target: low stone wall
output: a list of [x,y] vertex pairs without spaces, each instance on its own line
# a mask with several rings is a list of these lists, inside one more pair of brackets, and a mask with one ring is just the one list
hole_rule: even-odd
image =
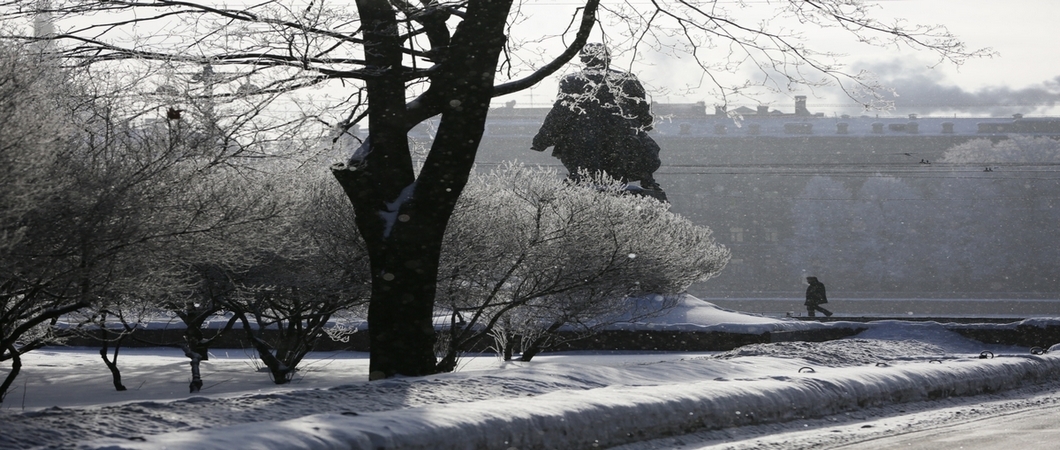
[[[545,351],[727,351],[745,345],[760,343],[800,341],[820,342],[854,336],[867,328],[854,325],[849,327],[839,326],[808,330],[751,334],[710,331],[612,330],[581,338],[568,334],[570,340]],[[1060,342],[1060,325],[988,324],[969,325],[955,323],[946,325],[947,329],[983,343],[1047,348]],[[183,343],[183,331],[178,329],[150,329],[138,331],[134,336],[123,341],[123,347],[180,347]],[[347,343],[324,339],[317,344],[316,351],[369,351],[368,331],[360,331],[348,336]],[[247,349],[253,348],[242,329],[233,329],[211,345],[210,349]],[[78,337],[67,340],[67,346],[99,347],[101,341],[91,337]],[[473,347],[473,351],[489,351],[492,342],[484,340]]]
[[[832,327],[814,330],[752,334],[711,331],[700,332],[692,331],[622,330],[604,331],[591,336],[579,338],[572,334],[564,336],[568,340],[545,351],[726,351],[748,344],[790,341],[826,341],[854,335],[865,329],[860,327]],[[149,329],[139,331],[122,342],[123,347],[180,347],[183,343],[183,331],[176,329]],[[316,351],[369,351],[368,331],[360,331],[349,336],[348,342],[340,342],[324,339],[317,343]],[[211,344],[210,349],[248,349],[252,347],[244,332],[239,329],[233,329]],[[98,347],[101,341],[91,337],[70,338],[65,344],[71,346]],[[487,351],[492,343],[484,340],[473,347],[473,351]]]
[[[183,329],[172,329],[151,329],[139,330],[122,341],[122,347],[180,347],[184,344]],[[315,349],[317,351],[368,351],[369,343],[367,330],[348,335],[348,342],[339,342],[326,338],[319,341]],[[249,349],[254,348],[243,330],[238,327],[225,333],[210,345],[209,349]],[[93,336],[77,336],[66,340],[65,345],[81,347],[97,347],[101,346],[101,341]],[[205,331],[206,338],[212,336],[213,331]]]
[[833,328],[824,328],[820,329],[780,332],[774,332],[770,333],[771,342],[791,342],[795,341],[810,342],[821,342],[853,336],[865,330],[865,327],[837,327]]
[[757,334],[744,334],[720,332],[658,331],[649,330],[623,331],[604,331],[588,337],[570,341],[550,349],[547,351],[583,351],[618,350],[641,351],[724,351],[750,344],[771,342],[769,333]]
[[1060,326],[1054,325],[1037,326],[1020,324],[1013,327],[947,327],[951,330],[971,339],[990,344],[998,344],[1031,347],[1039,347],[1046,349],[1056,344],[1060,344]]

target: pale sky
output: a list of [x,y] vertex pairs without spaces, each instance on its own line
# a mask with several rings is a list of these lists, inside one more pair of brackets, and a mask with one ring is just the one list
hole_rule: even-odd
[[[947,64],[928,68],[936,59],[926,52],[869,47],[835,39],[837,35],[814,29],[804,29],[809,45],[816,49],[838,51],[849,55],[844,60],[851,69],[869,69],[899,94],[896,111],[879,113],[903,116],[910,113],[941,115],[1007,116],[1017,112],[1033,115],[1060,115],[1060,56],[1051,50],[1057,40],[1054,30],[1060,14],[1060,0],[1013,0],[1006,2],[991,0],[883,0],[877,2],[878,18],[901,17],[914,24],[944,24],[971,49],[990,47],[998,54],[994,57],[970,60],[960,68]],[[724,101],[703,90],[687,94],[673,92],[683,84],[696,83],[703,72],[670,56],[654,54],[630,65],[629,59],[616,58],[616,65],[633,70],[645,83],[657,102],[688,103],[703,101],[710,107]],[[833,89],[762,96],[761,101],[781,110],[791,110],[790,95],[808,95],[810,108],[814,112],[859,114],[863,109]],[[571,3],[563,0],[533,2],[523,10],[535,24],[543,17],[547,23],[566,25]],[[557,75],[532,90],[500,101],[515,99],[520,106],[547,106],[555,94]],[[752,100],[733,99],[730,106],[756,106]],[[1052,101],[1054,106],[1033,105],[1043,100]],[[750,0],[753,5],[763,0]]]
[[[915,24],[943,24],[966,43],[969,50],[990,47],[997,53],[996,57],[970,60],[960,69],[949,64],[928,68],[937,59],[925,52],[859,45],[849,37],[810,26],[798,26],[812,49],[847,54],[842,60],[850,71],[872,70],[883,84],[895,89],[898,94],[894,111],[866,111],[836,88],[803,89],[780,93],[753,94],[745,98],[723,98],[710,89],[703,72],[687,55],[663,54],[644,47],[635,60],[629,52],[615,54],[615,66],[633,71],[643,81],[654,101],[665,103],[705,103],[709,111],[716,105],[756,107],[759,103],[790,113],[794,95],[807,95],[809,110],[830,115],[862,113],[903,116],[908,114],[1006,117],[1015,114],[1060,116],[1060,57],[1052,49],[1058,39],[1053,35],[1060,12],[1060,0],[876,0],[875,18],[901,17]],[[512,29],[510,49],[525,60],[512,61],[516,69],[542,63],[564,44],[559,37],[539,44],[531,40],[544,36],[562,34],[569,26],[572,13],[582,2],[574,0],[525,0],[521,13],[526,20]],[[497,106],[514,99],[518,106],[549,107],[556,94],[557,79],[563,74],[577,69],[572,64],[530,90],[494,100]],[[717,7],[730,9],[741,23],[754,23],[758,18],[755,11],[778,0],[744,0],[750,9],[741,9],[735,0],[720,0]],[[611,20],[604,25],[609,42],[628,47],[622,40],[625,23]],[[625,3],[645,12],[653,7],[648,0],[603,0],[605,7],[613,9]],[[757,74],[746,67],[722,81],[727,85],[740,83]],[[726,54],[722,49],[708,53],[714,61],[724,61]],[[603,40],[598,29],[591,41]],[[688,87],[707,84],[694,90]]]

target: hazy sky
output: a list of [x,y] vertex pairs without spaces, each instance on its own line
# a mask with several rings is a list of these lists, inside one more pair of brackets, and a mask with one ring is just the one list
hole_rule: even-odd
[[[846,53],[844,60],[852,69],[870,69],[883,83],[897,90],[896,109],[888,114],[977,115],[1005,116],[1018,112],[1030,115],[1060,115],[1060,57],[1054,49],[1056,20],[1060,17],[1060,1],[1046,0],[883,0],[877,2],[878,18],[901,17],[912,23],[945,25],[972,49],[990,47],[998,54],[991,58],[971,60],[959,68],[946,64],[930,68],[935,61],[931,54],[891,48],[869,47],[836,39],[836,35],[815,29],[804,29],[809,45],[817,49]],[[704,89],[689,93],[679,92],[682,85],[698,83],[702,73],[689,63],[667,55],[647,55],[631,65],[629,59],[616,58],[616,65],[632,68],[642,79],[658,102],[705,102],[709,107],[725,102]],[[860,107],[833,89],[763,96],[761,101],[781,110],[792,110],[790,95],[808,95],[811,112],[861,113]],[[523,11],[531,16],[529,21],[566,25],[572,3],[564,0],[531,2]],[[556,93],[556,76],[532,90],[513,97],[521,105],[547,106]],[[730,106],[755,106],[755,102],[748,99],[729,99]],[[647,2],[634,1],[634,5],[650,8]],[[760,5],[765,0],[749,0]]]
[[[997,56],[969,61],[959,69],[948,63],[929,68],[936,60],[930,53],[860,45],[847,35],[792,23],[807,39],[807,45],[816,50],[846,53],[842,60],[850,71],[871,70],[883,84],[897,90],[894,111],[873,111],[869,114],[904,116],[908,114],[1006,117],[1015,113],[1060,116],[1060,57],[1054,49],[1056,21],[1060,18],[1060,0],[876,0],[873,15],[882,20],[899,17],[913,24],[944,24],[971,49],[991,47]],[[790,113],[794,95],[807,95],[809,110],[827,114],[863,114],[864,110],[835,87],[751,95],[745,98],[724,98],[712,92],[702,70],[686,55],[662,54],[643,47],[635,60],[630,52],[616,53],[615,66],[630,69],[643,80],[654,101],[674,103],[705,102],[708,111],[717,105],[756,107],[759,103]],[[564,45],[560,37],[538,44],[531,40],[543,36],[560,36],[570,25],[571,17],[581,0],[524,0],[521,12],[524,20],[512,30],[510,47],[521,60],[512,61],[516,69],[540,64]],[[564,73],[577,69],[572,64],[530,90],[496,100],[497,106],[513,99],[520,106],[549,106],[556,95],[557,80]],[[747,7],[742,9],[735,0],[718,0],[718,8],[728,8],[741,23],[752,24],[762,16],[758,10],[787,0],[743,0]],[[621,46],[625,22],[612,20],[604,22],[608,40]],[[649,0],[602,0],[611,10],[626,4],[646,12],[653,8]],[[726,85],[736,84],[761,74],[745,68],[721,80]],[[726,52],[722,48],[706,55],[713,62],[725,60]],[[592,39],[602,41],[599,29]]]

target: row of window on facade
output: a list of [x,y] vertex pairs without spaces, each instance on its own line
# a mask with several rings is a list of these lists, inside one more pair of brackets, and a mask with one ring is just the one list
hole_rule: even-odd
[[730,227],[730,242],[735,243],[740,243],[745,242],[745,234],[748,239],[753,238],[762,242],[769,242],[774,243],[778,241],[778,230],[775,228],[766,227],[760,230],[757,234],[751,235],[750,231],[742,227]]
[[[871,134],[882,134],[886,132],[897,133],[916,134],[920,133],[919,123],[915,122],[886,124],[878,122],[871,124]],[[796,122],[794,123],[785,123],[783,127],[784,134],[795,135],[810,135],[814,133],[812,123],[804,122]],[[758,123],[750,123],[745,126],[747,135],[762,135],[762,126]],[[851,133],[850,124],[845,122],[836,123],[835,134],[844,135]],[[713,131],[715,135],[726,135],[729,131],[728,124],[718,123],[713,125]],[[941,126],[941,134],[955,134],[953,122],[943,122]],[[692,123],[681,123],[679,134],[687,135],[692,133]],[[993,124],[979,124],[980,132],[991,132],[998,127]],[[985,126],[989,131],[982,131]]]

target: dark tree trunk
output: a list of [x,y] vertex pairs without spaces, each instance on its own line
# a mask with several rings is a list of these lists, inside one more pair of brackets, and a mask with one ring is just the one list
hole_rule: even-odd
[[182,348],[184,353],[190,360],[191,372],[192,380],[189,384],[189,393],[195,393],[200,392],[203,385],[200,369],[200,365],[201,361],[208,359],[208,347],[204,344],[205,340],[201,328],[201,322],[198,322],[196,327],[186,323],[185,336],[184,334],[185,342]]
[[503,361],[511,361],[513,357],[516,339],[515,335],[509,333],[504,345],[503,352]]
[[530,362],[534,356],[542,351],[550,336],[546,335],[536,339],[522,352],[519,360],[523,362]]
[[455,348],[451,347],[446,353],[438,362],[436,366],[438,372],[443,373],[451,372],[455,370],[457,362],[457,357],[458,353]]
[[535,356],[548,346],[553,337],[553,335],[559,328],[563,326],[565,322],[554,322],[538,337],[533,340],[523,351],[521,354],[520,361],[529,362]]
[[461,350],[460,345],[461,341],[466,333],[463,320],[458,321],[458,312],[453,312],[448,332],[448,344],[445,350],[445,354],[437,363],[437,370],[442,373],[451,372],[455,369],[459,352]]
[[184,342],[181,348],[190,361],[191,373],[192,380],[189,384],[189,393],[195,393],[200,392],[203,386],[200,368],[201,362],[208,360],[210,344],[230,331],[239,317],[235,315],[229,319],[224,327],[216,332],[210,338],[206,338],[202,328],[205,321],[216,313],[221,310],[211,299],[208,303],[212,306],[201,308],[189,308],[178,313],[185,325]]
[[184,351],[190,360],[192,380],[189,384],[189,393],[197,393],[201,391],[203,384],[200,369],[200,364],[203,359],[199,353],[192,351],[189,347],[185,347]]
[[[369,307],[370,379],[380,379],[398,374],[416,376],[439,372],[434,352],[436,337],[432,319],[440,251],[445,228],[472,169],[492,97],[527,89],[559,69],[581,49],[594,25],[598,0],[587,1],[576,38],[561,56],[524,79],[499,86],[493,85],[500,53],[507,41],[504,31],[513,0],[469,0],[451,39],[443,21],[424,16],[412,19],[420,22],[430,37],[430,57],[438,64],[429,71],[411,75],[402,65],[405,39],[392,2],[384,0],[355,0],[364,29],[365,65],[369,137],[347,162],[333,166],[333,173],[354,206],[356,223],[367,246],[372,268],[372,293]],[[407,133],[414,125],[439,114],[441,118],[434,142],[418,178],[414,175]],[[406,81],[429,77],[429,89],[406,106]]]
[[280,385],[290,382],[293,374],[293,368],[285,364],[272,353],[274,349],[267,342],[260,338],[251,325],[243,312],[239,311],[234,311],[235,315],[242,322],[243,328],[247,337],[251,342],[259,357],[269,371],[274,383]]
[[[386,1],[357,0],[365,31],[367,65],[378,69],[381,76],[367,80],[370,135],[360,151],[347,163],[332,168],[336,177],[354,206],[357,224],[368,248],[372,269],[372,291],[368,315],[370,347],[370,380],[399,375],[420,376],[439,372],[434,352],[435,334],[433,315],[439,259],[445,228],[472,169],[493,92],[493,77],[504,41],[503,29],[511,1],[471,1],[466,15],[445,49],[444,61],[431,77],[431,87],[416,101],[416,112],[406,109],[404,82],[394,68],[401,68],[401,42],[394,12]],[[417,122],[440,113],[441,119],[434,143],[418,178],[414,176],[406,133]]]
[[12,361],[11,370],[5,378],[2,384],[0,384],[0,403],[2,403],[5,398],[12,383],[20,372],[22,366],[19,351],[13,345],[9,345],[7,349]]
[[200,369],[200,363],[204,360],[208,360],[208,348],[202,335],[201,328],[194,328],[188,327],[185,332],[185,342],[182,348],[183,352],[190,360],[192,380],[189,384],[189,393],[195,393],[200,392],[203,385]]
[[[434,349],[436,337],[433,321],[433,311],[440,238],[433,238],[431,230],[423,230],[421,242],[413,236],[394,236],[385,255],[381,255],[385,269],[373,276],[373,286],[368,318],[371,356],[370,365],[370,379],[378,379],[399,374],[417,376],[437,373]],[[419,219],[424,227],[444,227],[445,223],[438,224],[430,219]]]
[[121,342],[124,338],[124,334],[116,340],[112,359],[108,357],[108,352],[109,348],[107,336],[108,332],[105,328],[101,328],[102,347],[100,351],[100,355],[112,376],[112,381],[116,391],[125,391],[128,389],[122,384],[120,371],[117,365],[117,359],[119,354]]

